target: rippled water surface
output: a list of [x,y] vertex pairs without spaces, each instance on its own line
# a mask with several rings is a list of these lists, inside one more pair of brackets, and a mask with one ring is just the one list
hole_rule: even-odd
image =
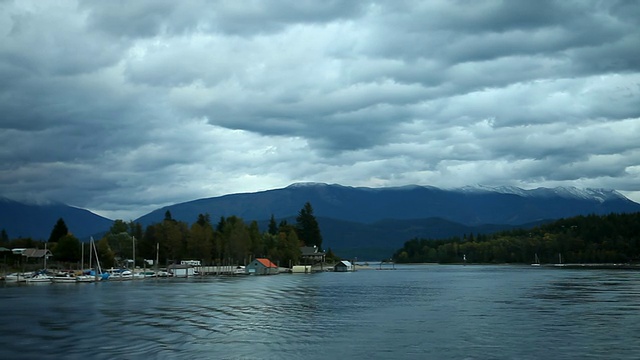
[[499,266],[423,266],[399,266],[391,271],[364,270],[353,273],[325,273],[302,275],[215,277],[73,284],[0,285],[0,359],[137,359],[146,358],[169,359],[279,359],[327,359],[331,358],[400,359],[640,359],[640,273],[628,271],[578,270]]

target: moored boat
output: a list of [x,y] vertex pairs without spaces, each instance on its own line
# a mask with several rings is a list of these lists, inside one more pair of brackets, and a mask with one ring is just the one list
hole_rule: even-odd
[[81,275],[77,275],[76,277],[76,281],[79,282],[94,282],[96,281],[96,277],[91,275],[85,274]]
[[133,279],[133,274],[130,270],[126,269],[120,269],[110,268],[112,269],[107,269],[106,268],[105,273],[109,274],[108,277],[109,280],[120,281]]
[[5,279],[4,277],[5,282],[24,282],[27,277],[31,277],[34,273],[23,273],[16,272],[5,275]]
[[62,271],[64,272],[59,272],[54,275],[51,280],[52,282],[57,283],[75,283],[77,282],[77,278],[74,272],[68,271]]
[[45,272],[39,272],[30,277],[25,279],[26,284],[27,283],[48,283],[52,282],[52,276],[48,274]]

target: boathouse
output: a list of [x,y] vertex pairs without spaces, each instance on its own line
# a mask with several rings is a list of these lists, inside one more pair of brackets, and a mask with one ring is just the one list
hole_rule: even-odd
[[292,273],[311,273],[312,271],[312,266],[308,265],[294,265],[291,270]]
[[248,265],[247,265],[245,269],[248,274],[259,275],[269,275],[278,274],[278,266],[274,264],[271,260],[264,258],[256,258]]
[[343,260],[344,261],[341,261],[334,266],[334,271],[337,272],[346,272],[353,271],[354,269],[354,267],[351,262]]
[[191,277],[196,275],[194,267],[190,265],[178,264],[172,264],[167,267],[168,274],[169,273],[175,277]]

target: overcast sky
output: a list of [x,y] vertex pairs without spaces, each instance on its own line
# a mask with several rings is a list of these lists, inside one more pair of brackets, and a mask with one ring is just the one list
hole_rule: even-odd
[[640,1],[400,1],[235,0],[219,1],[15,1],[0,2],[0,195],[20,201],[58,201],[88,209],[109,218],[134,219],[164,205],[227,194],[281,188],[295,182],[321,182],[374,187],[416,184],[447,188],[478,184],[490,186],[511,185],[526,188],[565,186],[611,188],[640,203]]

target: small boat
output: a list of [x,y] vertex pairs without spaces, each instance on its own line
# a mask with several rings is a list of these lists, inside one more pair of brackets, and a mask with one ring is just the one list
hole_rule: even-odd
[[30,277],[25,279],[26,284],[27,283],[48,283],[52,282],[53,277],[49,275],[45,272],[40,272]]
[[534,263],[531,264],[531,266],[540,266],[540,262],[537,254],[536,252],[535,257]]
[[157,272],[156,273],[156,277],[170,277],[173,275],[167,271],[165,270],[167,269],[162,269]]
[[95,275],[84,274],[82,275],[77,275],[76,277],[76,281],[79,282],[95,282],[96,280],[96,279]]
[[553,265],[559,267],[563,267],[566,265],[563,263],[562,254],[560,253],[558,253],[558,263]]
[[133,274],[134,279],[140,279],[151,278],[156,277],[156,273],[154,271],[142,270],[144,271],[139,271]]
[[233,275],[245,275],[247,274],[245,266],[237,266],[233,271]]
[[110,269],[106,269],[105,271],[108,275],[109,273],[108,279],[111,280],[115,281],[132,280],[133,278],[133,274],[130,270],[126,269],[118,269],[112,268]]
[[17,273],[12,273],[5,275],[5,279],[4,277],[5,282],[24,282],[26,278],[33,276],[33,273],[21,273],[15,272]]
[[51,281],[55,283],[77,283],[77,278],[74,272],[66,271],[64,272],[59,272],[57,273],[53,276]]

